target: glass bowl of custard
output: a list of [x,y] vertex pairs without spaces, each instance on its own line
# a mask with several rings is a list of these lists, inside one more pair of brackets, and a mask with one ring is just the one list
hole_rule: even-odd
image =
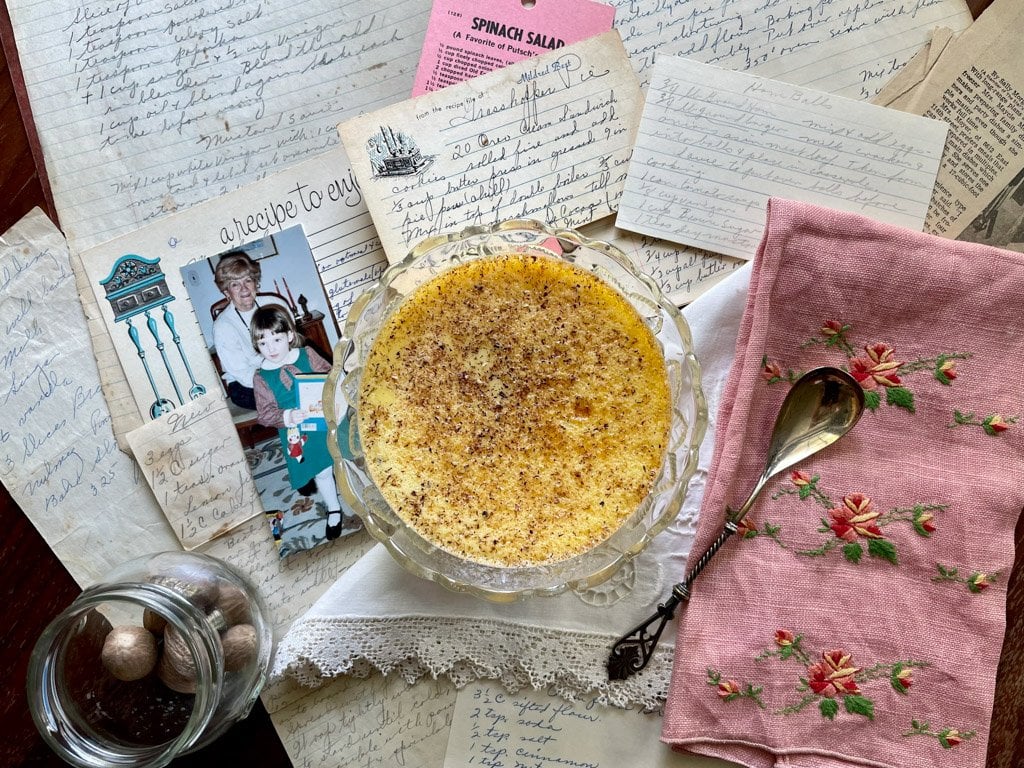
[[616,247],[534,221],[516,220],[424,240],[352,304],[325,389],[324,404],[340,493],[374,537],[409,571],[451,589],[498,601],[590,589],[616,574],[677,516],[697,464],[697,454],[708,420],[689,329],[675,304]]

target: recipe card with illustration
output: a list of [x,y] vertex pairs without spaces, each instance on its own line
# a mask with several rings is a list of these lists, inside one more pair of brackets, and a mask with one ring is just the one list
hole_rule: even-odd
[[662,57],[657,60],[615,225],[635,232],[744,259],[752,259],[763,231],[767,198],[775,196],[810,202],[918,230],[923,226],[948,128],[945,123],[677,57]]
[[529,3],[519,0],[491,0],[483,10],[477,0],[434,0],[412,94],[416,96],[466,80],[536,55],[545,53],[611,30],[614,24],[615,8],[592,0],[545,0]]
[[643,97],[616,30],[441,90],[341,123],[339,131],[389,261],[400,261],[411,246],[430,236],[515,218],[541,219],[554,226],[575,228],[612,213],[621,194]]
[[[119,407],[133,409],[136,422],[116,436],[134,449],[158,500],[184,546],[191,547],[259,513],[264,528],[261,544],[286,557],[354,533],[358,527],[332,484],[325,429],[303,432],[278,417],[294,404],[294,385],[257,346],[265,336],[287,338],[288,373],[325,373],[349,306],[383,271],[387,264],[369,215],[341,147],[248,186],[156,222],[82,254],[84,296],[103,325],[109,352],[101,362],[101,375],[128,394]],[[194,425],[185,431],[175,428],[186,421]]]

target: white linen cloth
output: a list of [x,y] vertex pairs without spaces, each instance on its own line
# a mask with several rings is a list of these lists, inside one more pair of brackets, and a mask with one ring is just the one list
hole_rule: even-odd
[[411,683],[422,676],[449,677],[458,688],[475,679],[496,679],[513,692],[527,685],[573,699],[590,694],[611,705],[656,709],[665,701],[672,664],[674,630],[667,629],[653,658],[645,671],[624,681],[609,681],[605,665],[613,641],[647,617],[668,594],[674,579],[683,573],[693,538],[711,456],[718,401],[733,358],[750,272],[745,265],[682,310],[691,330],[709,412],[709,426],[701,446],[698,466],[678,518],[651,542],[647,550],[608,582],[581,595],[571,592],[500,605],[468,595],[454,593],[405,571],[379,543],[337,580],[306,615],[295,621],[277,648],[271,678],[290,677],[304,685],[317,687],[328,678],[346,674],[364,677],[376,670],[386,674],[396,672]]

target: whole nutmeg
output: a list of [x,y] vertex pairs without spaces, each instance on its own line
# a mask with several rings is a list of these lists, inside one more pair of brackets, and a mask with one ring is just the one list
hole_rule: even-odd
[[108,632],[101,651],[101,661],[110,674],[119,680],[128,682],[142,679],[152,672],[157,663],[158,651],[156,639],[152,633],[143,627],[133,626],[118,626]]
[[168,625],[165,629],[163,651],[157,666],[157,674],[161,681],[171,690],[181,693],[196,693],[196,672],[195,661],[185,641],[173,626]]
[[152,633],[159,635],[163,633],[167,623],[166,619],[162,616],[149,609],[145,609],[143,613],[143,626]]
[[248,665],[256,657],[257,637],[256,629],[250,624],[236,624],[225,631],[221,637],[226,671],[237,671]]
[[208,576],[196,574],[191,578],[187,579],[174,576],[156,575],[149,580],[153,583],[167,587],[179,593],[195,605],[206,611],[212,607],[217,599],[219,592],[219,586],[216,579]]
[[232,584],[222,584],[212,610],[219,610],[228,627],[239,624],[247,624],[251,622],[251,611],[248,597],[242,589]]

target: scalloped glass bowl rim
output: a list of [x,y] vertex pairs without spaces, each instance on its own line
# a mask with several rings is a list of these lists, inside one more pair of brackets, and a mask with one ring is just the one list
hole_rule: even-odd
[[[626,255],[612,245],[585,237],[574,230],[554,229],[533,220],[509,220],[493,226],[473,226],[452,234],[431,237],[414,246],[403,260],[388,267],[377,283],[358,296],[351,306],[324,390],[324,407],[329,430],[328,443],[342,497],[362,519],[367,530],[406,570],[455,592],[465,592],[496,602],[508,602],[532,596],[557,594],[569,589],[584,591],[605,581],[641,552],[678,514],[697,463],[698,449],[707,426],[707,407],[700,384],[700,372],[686,321],[653,280],[639,271]],[[610,282],[636,306],[638,300],[658,313],[656,333],[666,355],[674,397],[671,440],[652,492],[610,538],[575,557],[553,563],[506,567],[465,560],[433,544],[404,523],[385,502],[363,466],[356,417],[342,422],[340,435],[338,414],[352,414],[366,353],[372,344],[384,318],[416,287],[447,267],[523,245],[551,256],[575,263],[581,252],[607,261],[645,295],[630,294],[608,270],[582,266]],[[402,277],[422,267],[425,276],[404,292],[393,287]],[[460,242],[468,245],[435,264],[429,260],[445,247],[458,248]],[[661,337],[666,325],[679,352],[670,356]],[[369,310],[384,304],[384,310],[368,329],[362,328]],[[533,239],[530,243],[501,240],[517,233]],[[555,237],[562,254],[541,245]],[[338,438],[346,441],[349,455],[344,456]],[[656,504],[661,510],[650,517]]]

